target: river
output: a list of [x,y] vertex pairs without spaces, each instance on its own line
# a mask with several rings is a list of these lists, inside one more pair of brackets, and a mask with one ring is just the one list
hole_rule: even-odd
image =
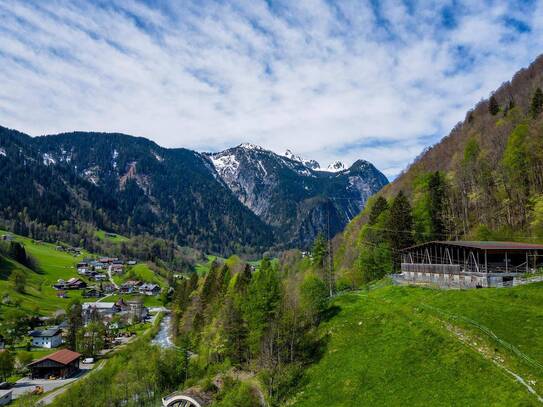
[[171,316],[169,313],[165,315],[160,324],[159,331],[155,337],[153,338],[152,343],[157,345],[163,348],[171,348],[175,346],[171,338]]

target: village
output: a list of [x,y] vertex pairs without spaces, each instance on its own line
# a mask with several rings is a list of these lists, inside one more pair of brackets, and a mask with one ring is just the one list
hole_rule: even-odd
[[[8,345],[6,340],[0,335],[0,356],[18,355],[20,351],[28,355],[44,355],[24,363],[18,358],[15,369],[20,377],[16,382],[0,381],[0,406],[7,405],[13,400],[27,394],[39,395],[50,392],[80,378],[97,366],[98,362],[110,353],[132,341],[136,337],[149,329],[164,309],[155,305],[159,300],[154,298],[161,294],[162,289],[159,284],[131,277],[130,271],[139,264],[137,260],[124,260],[114,257],[90,258],[79,260],[73,267],[73,277],[56,281],[52,286],[58,298],[75,300],[77,316],[69,315],[69,309],[65,312],[60,310],[53,316],[42,316],[33,319],[30,330]],[[57,245],[56,250],[81,259],[83,253],[80,249]],[[78,332],[78,344],[74,346],[73,330]],[[2,240],[10,240],[9,236],[2,236]],[[146,306],[147,301],[156,306]]]

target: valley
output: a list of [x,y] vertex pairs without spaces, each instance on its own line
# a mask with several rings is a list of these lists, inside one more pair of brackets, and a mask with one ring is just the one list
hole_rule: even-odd
[[524,2],[395,2],[181,1],[45,2],[10,0],[0,3],[0,228],[0,407],[178,407],[539,406],[543,404],[543,56],[536,53],[543,45],[543,0]]

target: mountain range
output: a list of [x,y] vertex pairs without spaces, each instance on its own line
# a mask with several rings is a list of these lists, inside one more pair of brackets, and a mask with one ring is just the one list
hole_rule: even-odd
[[3,181],[0,197],[0,217],[45,225],[62,225],[75,230],[81,224],[90,224],[97,228],[129,235],[146,233],[170,239],[180,244],[219,254],[238,252],[261,252],[271,248],[308,247],[320,231],[336,235],[363,208],[368,198],[388,183],[387,178],[369,162],[360,159],[347,169],[339,162],[324,171],[316,161],[303,159],[289,151],[281,155],[251,144],[245,144],[216,153],[201,153],[182,148],[166,149],[147,139],[123,134],[80,132],[34,137],[0,126],[0,175]]

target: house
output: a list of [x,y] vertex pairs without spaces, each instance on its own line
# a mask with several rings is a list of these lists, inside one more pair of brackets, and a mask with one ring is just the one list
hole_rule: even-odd
[[7,234],[3,234],[1,237],[1,240],[5,241],[9,241],[13,240],[13,237],[11,235]]
[[104,281],[108,279],[108,275],[98,273],[93,276],[93,277],[95,281]]
[[130,266],[133,266],[137,264],[137,261],[135,260],[130,260],[126,263]]
[[32,347],[47,348],[49,349],[58,347],[62,344],[61,331],[58,327],[55,327],[44,330],[36,330],[29,332],[32,339]]
[[109,271],[110,271],[117,274],[122,274],[124,271],[124,265],[120,264],[113,264],[109,266]]
[[77,264],[76,268],[80,269],[81,268],[88,268],[89,266],[89,262],[87,261],[82,261]]
[[538,244],[513,242],[471,241],[433,241],[402,249],[401,274],[393,276],[399,282],[431,284],[443,287],[468,288],[498,287],[511,286],[521,283],[525,276],[538,270],[543,263],[543,245]]
[[10,404],[12,400],[12,395],[13,391],[11,390],[0,390],[0,406],[4,406]]
[[119,307],[117,307],[116,303],[110,302],[95,302],[91,303],[84,303],[82,306],[83,320],[86,325],[92,319],[94,315],[98,315],[102,319],[108,319],[120,311]]
[[28,367],[31,373],[30,375],[32,379],[42,379],[51,378],[64,379],[70,377],[79,371],[79,362],[81,354],[67,349],[63,349],[37,360],[29,364]]
[[62,280],[59,280],[58,283],[53,286],[55,289],[60,290],[70,290],[81,289],[86,288],[87,284],[87,283],[82,280],[78,278],[70,278],[70,279],[66,281]]
[[118,292],[128,294],[138,291],[138,288],[143,284],[139,281],[135,280],[129,280],[121,285]]
[[160,294],[161,289],[159,285],[156,284],[146,283],[139,287],[139,292],[148,296],[151,296]]
[[81,295],[85,298],[99,298],[102,296],[102,292],[96,287],[89,287],[88,289],[84,290],[83,294]]

